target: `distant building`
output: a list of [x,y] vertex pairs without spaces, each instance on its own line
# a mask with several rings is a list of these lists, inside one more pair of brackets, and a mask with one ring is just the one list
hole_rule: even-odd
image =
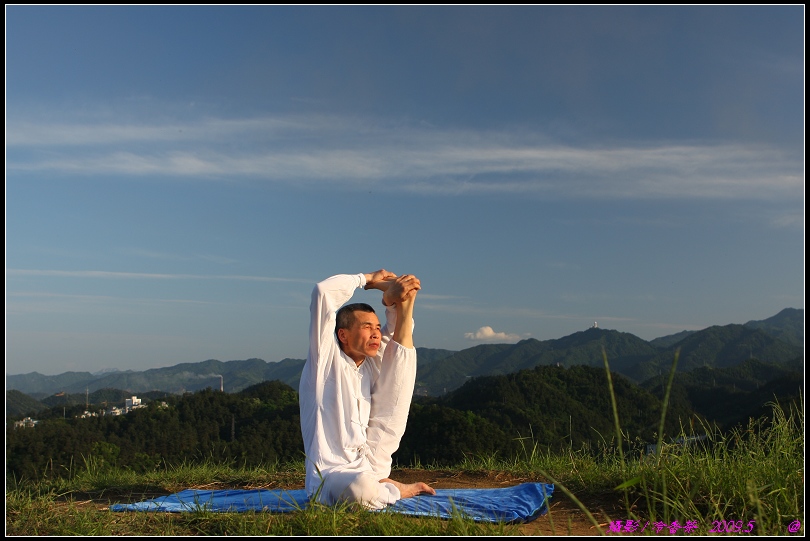
[[133,395],[131,398],[125,400],[125,414],[132,410],[137,408],[144,407],[141,403],[141,399],[140,399]]
[[135,409],[146,407],[141,401],[142,400],[133,395],[131,398],[125,399],[125,403],[123,408],[112,406],[102,412],[103,415],[108,415],[117,416],[128,413]]
[[14,428],[34,428],[39,421],[31,418],[32,417],[26,417],[19,421],[14,421]]

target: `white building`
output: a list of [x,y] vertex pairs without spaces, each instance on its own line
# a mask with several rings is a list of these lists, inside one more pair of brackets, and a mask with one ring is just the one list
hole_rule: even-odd
[[35,426],[40,421],[30,418],[32,417],[26,417],[19,421],[14,421],[14,428],[31,428]]
[[140,399],[133,395],[132,397],[125,400],[125,411],[128,412],[138,407],[142,407],[141,404],[141,399]]

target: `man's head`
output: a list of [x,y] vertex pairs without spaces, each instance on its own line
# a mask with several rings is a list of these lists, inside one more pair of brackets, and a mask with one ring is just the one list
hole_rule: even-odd
[[361,362],[366,356],[374,357],[380,348],[381,328],[379,320],[374,310],[370,305],[363,303],[356,303],[343,306],[336,314],[336,333],[341,350],[348,356],[357,363]]

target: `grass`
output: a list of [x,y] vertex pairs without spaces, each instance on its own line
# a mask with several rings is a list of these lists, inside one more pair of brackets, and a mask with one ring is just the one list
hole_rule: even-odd
[[[579,506],[597,532],[643,530],[645,534],[669,534],[673,522],[680,526],[671,533],[736,533],[728,528],[757,535],[783,535],[804,517],[804,408],[773,403],[771,417],[753,420],[746,426],[725,434],[707,424],[682,430],[681,438],[691,444],[667,443],[660,432],[654,455],[628,452],[615,443],[623,440],[620,421],[614,407],[616,439],[604,443],[602,453],[571,449],[557,453],[541,451],[540,443],[524,438],[524,451],[520,457],[505,459],[494,456],[469,456],[454,469],[470,472],[505,472],[516,477],[541,478],[555,484],[554,502],[566,497]],[[233,468],[213,463],[179,465],[144,474],[109,467],[89,456],[65,478],[46,478],[35,482],[11,479],[6,480],[6,535],[338,535],[345,536],[510,535],[522,533],[519,528],[501,524],[480,524],[459,516],[449,520],[409,517],[388,513],[374,513],[345,506],[329,507],[315,505],[294,514],[189,512],[185,513],[111,513],[98,502],[134,502],[188,488],[283,488],[303,483],[303,463],[276,464],[255,468]],[[621,511],[600,524],[582,501],[594,501],[594,496],[613,499]],[[558,533],[564,533],[571,525],[557,524]],[[553,517],[538,519],[549,521],[554,529]],[[804,526],[792,533],[803,535]],[[664,426],[665,409],[659,426]]]
[[195,467],[183,467],[169,472],[166,479],[134,479],[126,473],[116,471],[100,476],[92,472],[78,472],[71,481],[50,485],[46,484],[7,483],[6,535],[247,535],[392,536],[417,535],[505,535],[508,527],[502,524],[480,524],[459,516],[450,520],[413,518],[395,514],[370,512],[347,505],[331,507],[315,504],[298,512],[286,514],[256,513],[221,513],[202,510],[186,513],[112,512],[98,507],[97,502],[107,493],[112,501],[140,501],[144,489],[165,494],[193,485],[182,480],[205,478],[208,473],[219,474],[218,484],[255,486],[274,479],[277,475],[286,476],[287,472],[276,472],[233,470],[229,474],[217,466],[203,465]]

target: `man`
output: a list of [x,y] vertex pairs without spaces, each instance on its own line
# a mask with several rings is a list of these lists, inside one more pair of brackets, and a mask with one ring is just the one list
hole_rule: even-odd
[[[426,483],[403,484],[390,479],[391,456],[398,447],[406,425],[416,374],[416,351],[413,344],[413,304],[421,283],[414,275],[399,276],[382,269],[369,274],[335,275],[317,284],[312,292],[309,354],[302,373],[299,390],[302,432],[306,457],[306,489],[309,496],[329,505],[342,501],[359,503],[370,509],[380,509],[401,499],[421,494],[436,494]],[[358,287],[383,291],[382,301],[386,311],[386,326],[382,328],[373,308],[366,304],[344,305]]]

